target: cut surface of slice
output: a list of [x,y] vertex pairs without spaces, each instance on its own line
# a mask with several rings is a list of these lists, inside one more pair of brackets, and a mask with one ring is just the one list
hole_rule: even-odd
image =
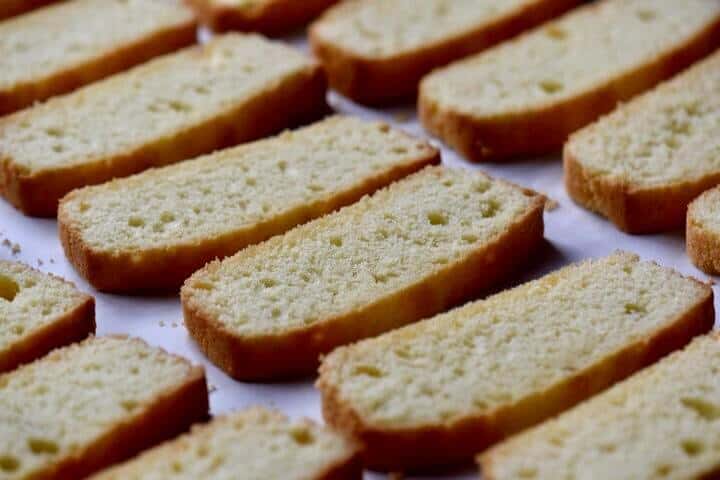
[[224,258],[251,244],[257,243],[360,199],[364,195],[440,160],[438,151],[425,142],[411,137],[380,122],[368,122],[348,117],[332,117],[314,125],[271,138],[100,185],[74,191],[62,200],[58,214],[61,240],[69,259],[96,288],[109,291],[176,288],[195,271],[216,258]]
[[711,329],[714,321],[712,287],[629,254],[621,253],[609,257],[570,266],[531,282],[436,317],[332,352],[322,362],[318,384],[322,394],[324,415],[329,424],[359,439],[365,447],[364,458],[369,466],[384,469],[414,469],[466,461],[481,450],[511,434],[542,421],[595,394]]
[[532,257],[542,240],[544,197],[476,172],[430,166],[353,205],[244,250],[226,260],[209,264],[186,281],[181,293],[187,328],[210,359],[234,377],[249,379],[271,378],[310,373],[316,367],[319,355],[345,343],[375,335],[434,314],[478,294],[504,280]]
[[707,273],[714,275],[720,274],[720,187],[716,187],[704,193],[690,204],[687,215],[686,237],[687,253],[694,264]]
[[602,0],[578,8],[565,15],[513,40],[434,72],[424,78],[420,90],[419,111],[424,126],[471,160],[501,160],[523,155],[535,155],[553,152],[560,148],[570,134],[615,108],[618,103],[654,86],[708,54],[720,45],[720,3],[713,0]]

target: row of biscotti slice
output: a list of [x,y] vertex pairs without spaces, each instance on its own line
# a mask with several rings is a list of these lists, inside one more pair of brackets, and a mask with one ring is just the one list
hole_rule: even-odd
[[[465,461],[497,441],[548,418],[593,395],[689,342],[693,337],[711,329],[714,322],[713,295],[711,287],[650,262],[640,262],[636,255],[620,254],[571,266],[516,288],[425,321],[332,352],[321,364],[318,386],[321,391],[324,415],[329,424],[355,437],[364,446],[363,459],[373,468],[396,470],[415,469]],[[527,478],[571,478],[564,476],[531,476]],[[593,474],[582,478],[602,478]]]
[[34,215],[55,215],[59,198],[74,188],[104,182],[114,177],[125,176],[150,167],[174,162],[232,144],[257,138],[298,122],[304,121],[325,113],[325,79],[319,66],[291,48],[251,35],[228,34],[213,39],[209,43],[159,58],[64,96],[55,97],[44,103],[0,119],[0,194],[26,213]]
[[197,12],[201,20],[215,30],[220,31],[235,29],[250,31],[255,31],[270,35],[277,35],[287,33],[304,25],[339,0],[193,0],[187,0]]
[[[79,479],[185,431],[194,423],[204,421],[208,415],[208,393],[203,369],[136,339],[107,337],[89,339],[79,344],[57,350],[42,359],[0,376],[0,479]],[[165,445],[118,470],[99,474],[99,478],[139,478],[135,464],[150,478],[227,478],[242,470],[244,478],[256,480],[279,477],[315,480],[360,478],[361,469],[357,459],[358,447],[351,440],[307,422],[291,423],[280,415],[260,410],[251,410],[215,420],[209,425],[196,427],[192,433]]]
[[259,242],[360,199],[364,195],[440,160],[438,151],[428,144],[381,123],[336,116],[299,130],[286,132],[278,136],[100,185],[74,191],[61,201],[58,213],[60,236],[68,258],[94,287],[108,291],[177,288],[194,272],[213,259],[226,257],[251,244]]
[[328,73],[331,85],[354,100],[372,104],[410,98],[415,95],[420,78],[435,68],[493,45],[559,14],[577,4],[578,0],[508,0],[501,2],[490,0],[423,0],[421,5],[415,0],[352,0],[342,2],[328,12],[310,27],[310,41]]
[[95,322],[94,299],[90,296],[80,292],[70,283],[60,278],[42,273],[23,264],[0,260],[0,373],[12,370],[20,365],[39,358],[55,348],[81,340],[95,332]]
[[373,336],[435,314],[495,286],[532,258],[543,237],[543,197],[478,172],[440,167],[429,167],[345,208],[246,249],[225,260],[211,262],[187,280],[181,291],[186,327],[211,360],[236,379],[264,379],[309,373],[316,368],[319,356],[340,345]]
[[427,129],[473,160],[502,159],[523,154],[543,154],[559,148],[571,133],[613,109],[616,105],[667,78],[709,53],[720,44],[720,3],[712,0],[601,0],[579,8],[518,38],[432,73],[423,79],[420,89],[419,109],[422,121]]
[[683,350],[668,357],[657,364],[570,411],[498,446],[480,457],[484,480],[537,479],[566,479],[587,480],[610,478],[619,480],[656,479],[693,480],[716,478],[720,470],[718,447],[720,443],[720,375],[720,337],[716,334],[698,338]]
[[157,1],[135,0],[73,0],[45,8],[0,23],[0,71],[0,114],[5,114],[28,106],[57,94],[61,94],[178,48],[194,43],[196,35],[196,23],[192,10],[182,4],[182,0]]

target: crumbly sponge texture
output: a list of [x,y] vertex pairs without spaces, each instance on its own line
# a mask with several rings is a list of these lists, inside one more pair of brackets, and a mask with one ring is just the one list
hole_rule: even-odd
[[694,227],[702,230],[720,239],[720,188],[715,188],[707,191],[696,199],[691,205],[688,212],[688,223]]
[[629,345],[643,341],[653,332],[667,327],[708,298],[710,288],[650,262],[642,262],[634,255],[620,253],[609,257],[568,267],[534,281],[436,317],[333,352],[323,362],[319,384],[324,394],[332,391],[338,401],[353,410],[369,428],[390,429],[413,429],[429,426],[449,425],[464,419],[484,416],[543,392],[573,375],[586,370]]
[[387,175],[393,171],[434,157],[436,151],[427,144],[379,122],[367,122],[348,117],[332,117],[309,127],[284,133],[279,136],[112,182],[76,191],[62,202],[60,219],[76,232],[86,246],[94,251],[134,253],[208,241],[218,236],[256,228],[293,210],[328,201],[346,192],[360,188],[370,180]]
[[144,0],[78,0],[71,2],[66,2],[0,23],[0,58],[2,58],[3,74],[0,78],[0,91],[45,79],[57,73],[111,53],[117,48],[162,30],[193,23],[193,12],[179,0],[148,1]]
[[109,480],[200,479],[216,480],[234,478],[240,471],[246,480],[260,480],[275,478],[318,479],[328,470],[353,458],[357,448],[347,440],[335,433],[307,421],[290,421],[281,414],[257,407],[214,419],[210,424],[195,427],[191,433],[150,451],[125,464],[95,476],[92,480]]
[[720,469],[717,452],[720,447],[720,430],[716,427],[720,417],[720,341],[716,334],[697,338],[688,347],[563,415],[509,441],[488,452],[481,460],[486,474],[491,480],[568,478],[581,479],[610,478],[627,479],[648,478],[697,479]]
[[686,44],[696,34],[716,21],[720,15],[720,3],[704,0],[689,0],[683,3],[672,0],[607,0],[594,5],[583,7],[514,40],[430,74],[423,82],[421,88],[423,99],[446,110],[481,118],[521,113],[567,101],[613,80],[656,58]]
[[43,171],[88,164],[131,152],[163,139],[169,139],[186,129],[206,123],[261,95],[291,76],[311,71],[316,65],[298,51],[255,35],[227,34],[215,38],[207,44],[162,57],[69,94],[5,118],[0,124],[0,139],[5,157],[23,173],[29,175]]
[[240,336],[279,335],[356,311],[426,279],[452,264],[460,262],[504,232],[538,201],[536,196],[504,182],[495,181],[483,174],[439,167],[430,167],[346,208],[243,251],[227,260],[210,264],[187,281],[183,289],[183,298],[201,310],[205,316],[215,319],[231,332]]
[[33,478],[52,465],[66,458],[81,454],[83,449],[110,432],[111,428],[121,422],[129,421],[165,390],[182,385],[190,374],[192,367],[186,361],[149,346],[140,340],[108,337],[88,339],[83,343],[57,350],[42,359],[0,377],[0,479]]
[[53,324],[76,308],[88,301],[89,297],[76,289],[74,285],[59,278],[45,274],[20,263],[5,261],[0,261],[0,352],[8,349],[44,328]]
[[566,153],[581,165],[592,177],[612,182],[623,182],[635,188],[650,188],[700,180],[706,176],[720,174],[720,139],[717,134],[720,123],[720,52],[691,68],[691,69],[572,136],[566,147]]
[[424,0],[422,8],[418,8],[417,0],[396,0],[374,1],[353,0],[340,3],[313,25],[314,34],[324,41],[360,56],[372,58],[387,58],[413,51],[456,37],[471,33],[484,24],[491,24],[514,12],[538,2],[535,0],[509,0],[502,2],[490,0]]

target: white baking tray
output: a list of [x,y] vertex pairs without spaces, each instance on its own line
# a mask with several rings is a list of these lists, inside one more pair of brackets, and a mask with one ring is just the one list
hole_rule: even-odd
[[[0,258],[23,261],[41,270],[54,273],[75,282],[82,290],[92,293],[96,299],[97,335],[122,333],[133,335],[204,365],[211,388],[210,400],[212,413],[217,414],[253,405],[263,405],[279,409],[292,417],[306,417],[321,420],[319,396],[311,380],[270,384],[253,384],[234,381],[205,359],[184,328],[178,296],[152,297],[136,297],[102,294],[95,291],[76,273],[65,258],[57,236],[56,221],[26,217],[0,199]],[[444,164],[454,168],[480,169],[496,177],[503,178],[545,194],[558,203],[557,209],[545,213],[547,246],[521,278],[513,283],[518,284],[573,262],[593,257],[605,256],[620,248],[706,281],[709,277],[692,266],[686,255],[683,232],[644,236],[631,236],[618,231],[609,222],[578,207],[569,199],[563,187],[562,168],[559,155],[513,163],[472,165],[445,147],[434,141],[442,150]],[[332,92],[329,96],[329,103],[337,112],[386,121],[414,135],[428,137],[418,122],[413,107],[379,110],[360,107]],[[409,479],[430,478],[477,479],[476,470],[471,467],[461,471],[426,477],[405,477]],[[308,48],[301,35],[284,40],[304,50]],[[375,480],[385,478],[383,474],[368,473],[365,478]],[[201,39],[207,38],[207,32],[201,32]]]

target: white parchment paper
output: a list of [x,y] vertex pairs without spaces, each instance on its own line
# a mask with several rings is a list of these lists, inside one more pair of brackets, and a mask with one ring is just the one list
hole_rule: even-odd
[[[210,396],[212,413],[217,414],[259,404],[279,409],[292,417],[307,417],[321,421],[319,397],[310,380],[292,383],[262,384],[240,383],[229,378],[205,359],[188,335],[183,325],[178,296],[154,297],[134,297],[102,294],[95,291],[76,273],[65,258],[57,236],[57,226],[54,220],[27,218],[0,199],[0,258],[23,261],[41,270],[54,273],[73,281],[82,289],[96,296],[98,335],[121,333],[142,337],[150,343],[186,357],[205,366],[211,390]],[[563,188],[562,169],[559,155],[513,163],[472,165],[447,148],[442,146],[443,164],[456,168],[481,169],[490,174],[542,192],[558,203],[558,208],[545,214],[547,246],[516,284],[535,278],[566,264],[588,258],[605,256],[619,249],[630,251],[703,280],[708,280],[707,276],[692,266],[686,255],[683,232],[646,236],[631,236],[618,231],[607,221],[584,210],[572,203]],[[329,103],[337,112],[355,115],[365,118],[382,119],[416,136],[429,137],[418,123],[413,107],[379,110],[360,107],[332,92],[329,96]],[[478,478],[473,467],[461,471],[432,476],[407,478]],[[300,36],[285,40],[307,51],[304,39]],[[383,479],[384,475],[368,473],[366,479]]]

